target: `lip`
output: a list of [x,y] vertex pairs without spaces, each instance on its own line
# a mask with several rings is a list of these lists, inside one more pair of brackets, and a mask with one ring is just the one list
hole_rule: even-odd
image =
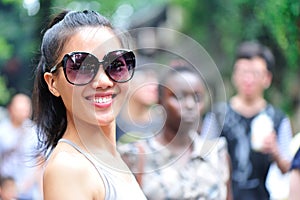
[[194,112],[184,112],[183,114],[182,112],[181,118],[183,121],[188,122],[195,122],[199,116],[200,115],[196,115],[198,114]]
[[98,108],[107,108],[112,106],[113,100],[115,97],[117,95],[111,92],[106,92],[104,93],[98,93],[85,97],[91,104]]

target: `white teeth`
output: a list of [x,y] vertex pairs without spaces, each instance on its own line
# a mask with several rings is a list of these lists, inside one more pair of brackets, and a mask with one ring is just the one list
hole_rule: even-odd
[[111,97],[102,97],[104,98],[100,97],[97,97],[96,99],[95,97],[93,101],[97,103],[106,103],[110,101],[111,101]]

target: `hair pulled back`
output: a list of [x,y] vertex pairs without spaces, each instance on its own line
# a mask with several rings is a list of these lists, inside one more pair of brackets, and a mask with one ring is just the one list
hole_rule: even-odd
[[53,149],[57,145],[58,141],[63,135],[66,129],[67,125],[66,109],[62,100],[61,97],[56,97],[49,91],[48,86],[44,79],[44,73],[46,72],[57,63],[59,56],[62,53],[65,42],[79,30],[80,28],[88,26],[93,27],[108,27],[112,29],[110,22],[104,17],[98,13],[93,11],[86,10],[84,11],[63,11],[55,16],[49,24],[43,36],[41,47],[41,56],[35,71],[35,79],[32,98],[33,100],[33,119],[37,126],[37,132],[39,140],[39,152],[45,155]]

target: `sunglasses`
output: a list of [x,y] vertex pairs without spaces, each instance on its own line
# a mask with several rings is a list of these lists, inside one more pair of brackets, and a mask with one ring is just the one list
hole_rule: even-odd
[[124,50],[117,50],[108,53],[104,56],[103,60],[99,61],[97,57],[92,54],[85,52],[72,52],[65,55],[60,63],[50,69],[50,73],[55,72],[59,67],[63,67],[65,77],[67,81],[71,84],[79,86],[85,85],[90,83],[95,77],[99,69],[100,65],[102,65],[105,72],[108,77],[113,81],[119,83],[123,83],[129,81],[133,76],[136,63],[135,62],[135,56],[132,51]]

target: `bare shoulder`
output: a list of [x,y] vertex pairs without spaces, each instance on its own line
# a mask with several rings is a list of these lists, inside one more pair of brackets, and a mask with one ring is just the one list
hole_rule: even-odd
[[64,151],[60,150],[53,152],[53,154],[49,160],[45,168],[43,179],[43,183],[44,197],[45,200],[50,199],[62,200],[69,199],[75,200],[80,199],[94,200],[95,199],[104,199],[104,186],[99,175],[93,166],[83,155],[76,151],[68,150]]

